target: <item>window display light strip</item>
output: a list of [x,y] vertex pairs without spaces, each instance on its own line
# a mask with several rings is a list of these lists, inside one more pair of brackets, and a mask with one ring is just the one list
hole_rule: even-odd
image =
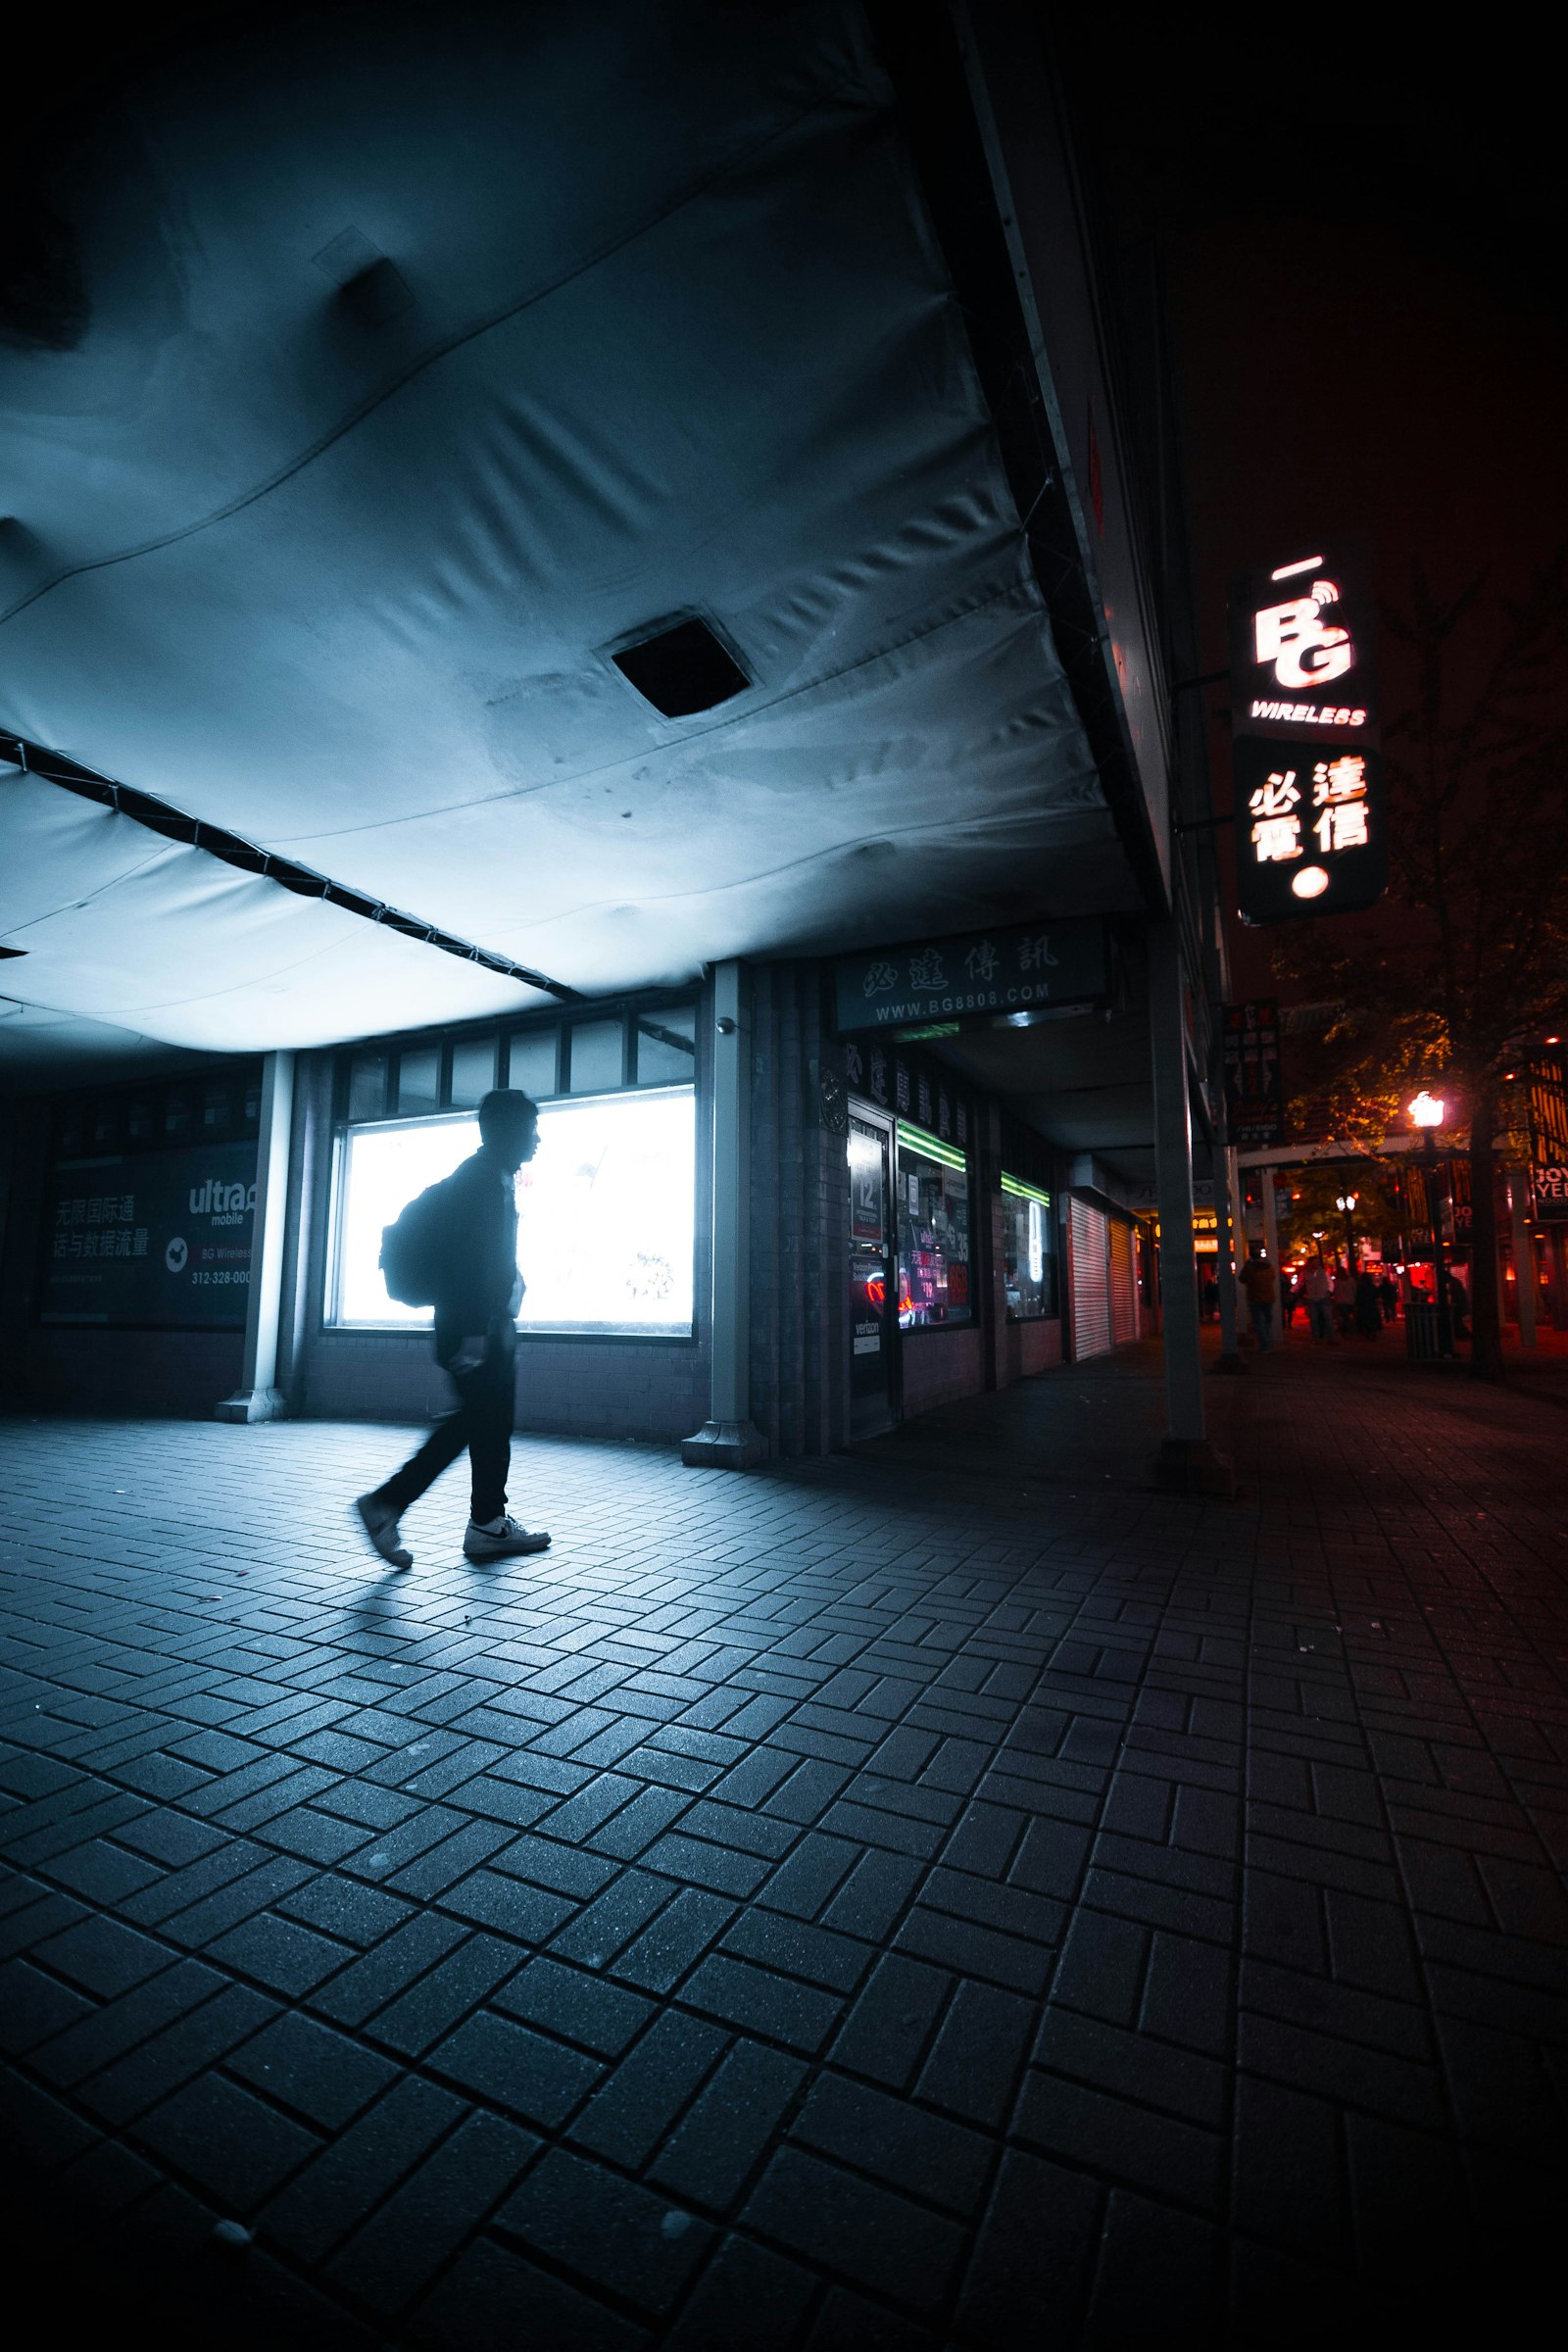
[[1024,1200],[1034,1201],[1046,1208],[1051,1208],[1052,1197],[1050,1193],[1017,1179],[1004,1172],[1001,1175],[1001,1185],[1003,1192]]
[[897,1123],[899,1145],[960,1172],[967,1170],[967,1154],[917,1127],[901,1119]]

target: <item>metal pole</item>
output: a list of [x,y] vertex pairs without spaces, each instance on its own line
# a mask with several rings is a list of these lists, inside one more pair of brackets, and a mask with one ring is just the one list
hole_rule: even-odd
[[[1222,1028],[1214,1024],[1211,1059],[1211,1090],[1214,1106],[1214,1141],[1210,1155],[1216,1221],[1215,1280],[1219,1298],[1220,1352],[1213,1369],[1219,1373],[1237,1376],[1248,1369],[1238,1346],[1239,1320],[1235,1244],[1234,1191],[1237,1177],[1236,1152],[1228,1139],[1228,1107]],[[1217,962],[1210,958],[1210,975],[1218,995]]]
[[701,1431],[681,1444],[682,1461],[688,1465],[744,1469],[764,1456],[767,1445],[750,1418],[749,1391],[750,1152],[752,1049],[750,1020],[739,961],[720,962],[714,973],[711,1136],[710,1412]]
[[1216,1277],[1220,1305],[1221,1352],[1217,1369],[1235,1373],[1245,1368],[1238,1347],[1238,1311],[1235,1247],[1234,1186],[1236,1182],[1235,1152],[1229,1146],[1215,1153],[1216,1177],[1214,1188],[1216,1215]]
[[1508,1183],[1520,1345],[1525,1350],[1537,1348],[1537,1293],[1534,1247],[1530,1223],[1529,1174],[1523,1167],[1515,1166],[1510,1170]]
[[1176,923],[1168,919],[1152,925],[1150,932],[1150,1011],[1154,1107],[1156,1193],[1160,1230],[1160,1263],[1167,1429],[1155,1466],[1158,1484],[1188,1492],[1233,1493],[1231,1466],[1216,1454],[1206,1440],[1194,1229],[1190,1104],[1183,971]]
[[1276,1276],[1277,1286],[1280,1270],[1279,1257],[1277,1199],[1273,1168],[1266,1168],[1261,1171],[1262,1187],[1263,1233],[1265,1255]]
[[288,1217],[288,1184],[295,1057],[291,1051],[276,1051],[265,1055],[260,1109],[256,1189],[241,1384],[235,1394],[216,1406],[216,1417],[231,1422],[254,1423],[281,1418],[288,1407],[276,1382],[281,1283]]
[[1425,1131],[1425,1152],[1428,1176],[1429,1211],[1431,1216],[1434,1253],[1438,1352],[1441,1357],[1452,1358],[1454,1346],[1444,1230],[1444,1202],[1439,1182],[1436,1133],[1430,1128]]
[[1407,1316],[1413,1290],[1410,1278],[1406,1186],[1402,1174],[1395,1178],[1395,1195],[1396,1206],[1396,1223],[1399,1247],[1400,1268],[1399,1298]]

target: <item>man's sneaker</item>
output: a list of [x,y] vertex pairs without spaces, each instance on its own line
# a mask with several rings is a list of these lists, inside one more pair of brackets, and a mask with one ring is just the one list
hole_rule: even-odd
[[358,1498],[353,1507],[371,1545],[391,1565],[403,1570],[413,1566],[412,1553],[401,1544],[399,1538],[399,1514],[372,1492]]
[[508,1514],[486,1526],[469,1520],[464,1540],[464,1552],[470,1561],[490,1561],[500,1558],[539,1552],[549,1547],[551,1541],[549,1533],[541,1531],[528,1531]]

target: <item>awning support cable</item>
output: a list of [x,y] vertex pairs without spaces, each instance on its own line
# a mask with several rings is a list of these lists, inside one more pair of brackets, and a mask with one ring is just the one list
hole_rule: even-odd
[[404,936],[565,1002],[579,1001],[580,992],[540,972],[486,950],[333,881],[326,876],[189,815],[155,797],[103,776],[58,753],[0,730],[0,760],[116,812],[165,838],[184,843],[225,863],[304,897],[318,898],[365,920],[391,928]]

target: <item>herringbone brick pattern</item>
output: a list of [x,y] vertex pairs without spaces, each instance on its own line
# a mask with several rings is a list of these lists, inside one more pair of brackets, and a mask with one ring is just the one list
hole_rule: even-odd
[[[35,2215],[127,2309],[295,2344],[721,2348],[1314,2341],[1495,2294],[1555,2219],[1567,2060],[1565,1423],[1538,1400],[1297,1348],[1220,1394],[1244,1475],[1237,1505],[1160,1497],[1137,1477],[1156,1399],[1146,1358],[1060,1372],[844,1459],[741,1478],[690,1472],[657,1448],[525,1442],[514,1498],[557,1530],[552,1555],[487,1570],[461,1561],[462,1473],[410,1516],[415,1571],[385,1574],[358,1544],[344,1505],[406,1449],[406,1432],[326,1425],[9,1424],[0,1435],[6,1503],[0,2032]],[[255,2233],[236,2251],[211,2235],[220,2219]]]

